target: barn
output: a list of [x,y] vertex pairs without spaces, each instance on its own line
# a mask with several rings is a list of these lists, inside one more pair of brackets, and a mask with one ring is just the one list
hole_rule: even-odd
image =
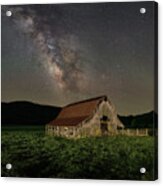
[[47,135],[56,136],[60,136],[70,138],[76,138],[92,136],[111,135],[112,135],[116,134],[118,128],[124,128],[124,126],[120,121],[117,116],[117,113],[115,108],[113,105],[107,97],[108,96],[101,96],[99,97],[98,97],[82,101],[70,104],[62,108],[61,112],[59,114],[56,118],[46,125],[46,133]]

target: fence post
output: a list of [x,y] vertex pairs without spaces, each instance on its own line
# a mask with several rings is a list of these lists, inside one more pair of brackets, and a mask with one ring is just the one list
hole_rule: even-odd
[[136,129],[136,134],[138,137],[139,133],[139,129]]
[[130,132],[128,128],[127,130],[127,136],[128,134],[128,137]]

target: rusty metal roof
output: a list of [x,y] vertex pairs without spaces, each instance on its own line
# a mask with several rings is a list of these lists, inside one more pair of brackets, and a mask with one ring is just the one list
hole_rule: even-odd
[[86,119],[93,115],[93,113],[97,107],[100,102],[107,99],[107,97],[105,96],[100,96],[102,97],[97,97],[95,98],[82,101],[70,104],[62,108],[61,112],[59,114],[56,119],[55,119],[49,123],[49,125],[62,126],[72,126],[77,125]]
[[49,123],[49,125],[64,126],[74,126],[80,123],[88,117],[86,116],[82,116],[84,117],[80,117],[68,118],[59,118],[54,120]]

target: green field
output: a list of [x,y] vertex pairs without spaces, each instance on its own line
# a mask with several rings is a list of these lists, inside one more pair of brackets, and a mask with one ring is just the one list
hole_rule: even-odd
[[[61,178],[78,178],[101,179],[115,179],[152,180],[156,179],[157,171],[153,166],[153,163],[155,159],[154,144],[154,137],[129,137],[125,136],[105,137],[94,137],[72,140],[61,138],[45,136],[43,128],[37,131],[29,128],[25,130],[9,130],[2,128],[2,176],[31,177]],[[139,172],[141,167],[145,167],[147,171],[144,175]],[[6,167],[7,162],[12,164],[12,169],[7,171]]]

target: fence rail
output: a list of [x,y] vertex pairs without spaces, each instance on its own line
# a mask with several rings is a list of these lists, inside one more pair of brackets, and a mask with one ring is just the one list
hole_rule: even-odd
[[149,134],[149,132],[147,128],[143,129],[125,129],[117,130],[117,134],[120,135],[135,136],[148,136]]

